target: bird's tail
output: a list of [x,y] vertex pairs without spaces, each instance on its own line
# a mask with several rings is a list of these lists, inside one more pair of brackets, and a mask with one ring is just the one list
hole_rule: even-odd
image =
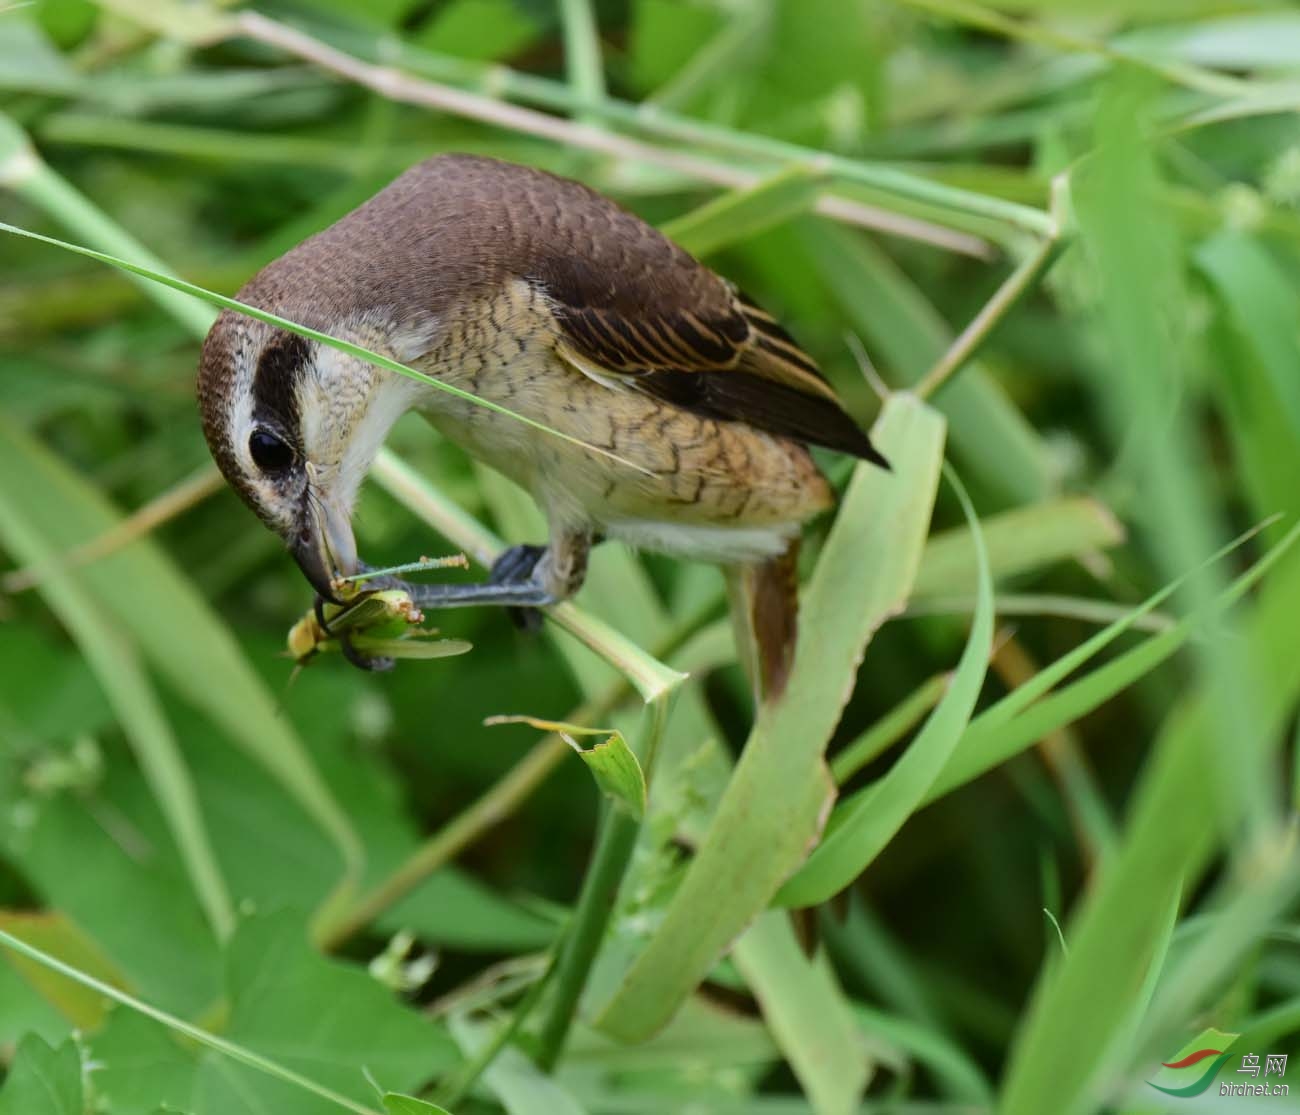
[[796,536],[783,553],[760,564],[738,567],[729,571],[728,582],[738,650],[753,684],[759,702],[777,700],[784,691],[793,664],[798,624],[798,587],[797,572],[799,540]]

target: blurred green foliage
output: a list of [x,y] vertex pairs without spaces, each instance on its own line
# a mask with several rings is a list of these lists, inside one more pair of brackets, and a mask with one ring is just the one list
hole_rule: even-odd
[[[1300,691],[1300,556],[1289,545],[1300,498],[1300,12],[1272,0],[276,0],[250,5],[140,0],[0,2],[0,221],[122,256],[229,295],[261,265],[361,202],[406,166],[444,149],[487,153],[582,178],[660,225],[783,318],[865,424],[881,411],[870,381],[916,386],[964,335],[954,371],[917,415],[899,489],[827,456],[845,510],[810,530],[807,558],[815,630],[836,661],[796,689],[796,714],[754,720],[725,624],[719,573],[602,547],[568,626],[605,658],[560,631],[528,638],[495,612],[445,612],[438,625],[474,651],[369,677],[327,655],[292,678],[283,638],[310,595],[276,542],[225,489],[186,508],[143,538],[84,562],[78,550],[208,465],[191,391],[208,306],[39,242],[0,233],[0,931],[102,983],[86,989],[0,941],[0,1114],[395,1111],[546,1113],[1157,1112],[1176,1108],[1143,1082],[1204,1030],[1240,1035],[1238,1052],[1300,1052],[1297,699]],[[540,539],[528,500],[407,418],[388,443],[398,458],[364,494],[357,533],[373,563],[457,549]],[[503,713],[619,730],[650,775],[649,808],[604,934],[591,881],[619,884],[613,817],[579,758],[525,725],[482,727]],[[579,124],[561,144],[516,115],[497,127],[327,73],[325,48]],[[650,761],[657,716],[641,719],[600,624],[689,673]],[[840,896],[796,915],[767,907],[831,800],[825,738],[840,794],[828,841],[780,893],[786,905]],[[972,720],[958,698],[978,685],[988,634],[976,615],[980,537],[996,587],[994,652]],[[309,36],[306,54],[229,21],[248,8]],[[594,930],[594,971],[554,960],[575,926]],[[978,535],[937,473],[944,450],[970,490]],[[552,1039],[566,989],[584,992],[563,1054]],[[105,996],[132,996],[180,1021],[161,1023]]]

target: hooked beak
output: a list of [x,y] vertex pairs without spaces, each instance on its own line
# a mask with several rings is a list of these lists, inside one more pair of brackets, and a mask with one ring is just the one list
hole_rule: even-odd
[[334,584],[337,578],[354,574],[358,568],[356,546],[349,515],[326,501],[309,500],[305,510],[303,524],[294,543],[290,547],[292,554],[307,580],[324,599],[334,604],[342,604]]

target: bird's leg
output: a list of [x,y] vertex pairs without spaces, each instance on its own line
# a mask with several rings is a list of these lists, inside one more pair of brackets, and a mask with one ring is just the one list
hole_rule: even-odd
[[565,531],[554,534],[546,548],[526,546],[514,547],[504,552],[494,565],[489,580],[483,583],[466,585],[442,584],[408,584],[403,586],[418,608],[436,608],[487,605],[526,608],[542,607],[559,602],[577,591],[584,580],[592,538],[588,532]]

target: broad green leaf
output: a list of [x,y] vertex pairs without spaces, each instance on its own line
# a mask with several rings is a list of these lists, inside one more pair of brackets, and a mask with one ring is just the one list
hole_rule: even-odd
[[872,1070],[848,1002],[825,956],[810,959],[802,950],[787,913],[770,909],[762,914],[735,946],[734,961],[759,1002],[765,1021],[793,1069],[814,1110],[821,1115],[835,1115],[856,1110]]
[[[349,866],[360,858],[359,841],[345,814],[338,807],[291,727],[277,712],[274,699],[246,661],[232,635],[184,575],[152,540],[142,539],[96,563],[69,574],[98,609],[111,616],[118,631],[130,636],[155,669],[189,702],[202,711],[267,768],[334,839]],[[41,445],[0,415],[0,475],[22,478],[23,483],[6,485],[9,502],[59,551],[103,534],[121,521],[119,515],[98,492]]]
[[359,1099],[369,1095],[361,1069],[366,1068],[382,1083],[409,1090],[453,1061],[455,1054],[446,1032],[399,1000],[359,968],[316,955],[309,947],[301,923],[282,915],[256,919],[243,924],[227,950],[228,996],[231,1004],[227,1036],[318,1083]]
[[[134,650],[113,625],[102,604],[76,575],[58,565],[60,542],[46,532],[30,510],[41,495],[33,480],[30,459],[25,460],[14,430],[14,444],[0,448],[0,543],[22,563],[50,570],[41,585],[42,594],[81,648],[124,730],[184,860],[189,879],[215,934],[224,939],[233,928],[234,912],[226,883],[214,854],[190,774],[181,757],[176,738]],[[46,522],[77,518],[77,508],[49,493],[41,511]],[[0,416],[0,437],[7,436],[7,426]]]
[[598,1028],[623,1040],[640,1040],[662,1026],[738,934],[758,913],[806,855],[823,822],[832,791],[822,755],[852,689],[865,647],[880,625],[903,608],[910,593],[929,524],[942,456],[944,424],[941,417],[910,395],[890,397],[874,430],[874,440],[894,467],[890,472],[859,464],[804,598],[796,658],[785,695],[764,705],[702,843],[658,929],[599,1015]]
[[384,1094],[383,1099],[384,1108],[387,1115],[452,1115],[445,1108],[413,1097],[390,1092]]
[[978,582],[978,603],[967,643],[949,687],[910,746],[883,777],[834,809],[825,834],[804,865],[780,889],[774,901],[787,906],[811,906],[827,900],[846,887],[874,860],[907,819],[919,808],[966,729],[983,685],[992,650],[994,615],[992,583],[978,520],[965,492],[953,472],[949,471],[975,542],[975,554]]
[[[74,966],[116,986],[125,986],[125,981],[95,942],[89,938],[63,914],[54,912],[33,913],[13,911],[0,911],[0,929]],[[0,965],[7,961],[49,1003],[73,1026],[84,1031],[96,1028],[104,1018],[106,1003],[102,996],[59,977],[40,964],[13,953],[0,955]]]
[[52,1043],[61,1041],[70,1034],[71,1027],[64,1015],[57,1010],[20,974],[17,967],[9,963],[10,955],[0,950],[0,1043],[12,1049],[21,1038],[30,1034],[37,1035]]
[[[187,1015],[199,1013],[221,993],[219,942],[204,920],[201,906],[184,880],[183,868],[162,816],[135,764],[121,763],[122,771],[98,789],[92,810],[79,795],[61,794],[37,803],[30,829],[23,838],[7,840],[3,858],[34,885],[45,903],[77,925],[112,967],[108,972],[91,963],[91,974],[121,977],[123,985],[165,1010]],[[95,871],[69,871],[69,863],[94,862]],[[213,813],[214,840],[224,834],[219,816]],[[116,820],[115,830],[107,831],[97,818]],[[318,854],[323,846],[317,830],[313,829]],[[57,957],[63,959],[57,940],[51,943]],[[78,966],[84,958],[74,952],[69,956]]]
[[69,1039],[56,1049],[45,1043],[40,1037],[29,1035],[19,1043],[16,1056],[0,1088],[0,1115],[85,1115],[82,1078],[83,1068],[76,1041]]
[[[579,755],[590,771],[599,789],[620,808],[629,812],[639,821],[644,817],[647,794],[646,781],[641,766],[621,732],[612,729],[594,728],[520,715],[492,716],[486,724],[525,723],[541,731],[557,733]],[[592,736],[604,737],[592,745],[584,746],[578,739]]]
[[320,958],[310,950],[303,925],[282,916],[246,922],[231,940],[227,955],[229,1019],[221,1036],[162,1011],[35,948],[0,930],[0,944],[116,1001],[122,1008],[92,1040],[92,1051],[101,1068],[96,1077],[97,1092],[124,1109],[162,1101],[202,1115],[214,1115],[240,1108],[317,1115],[343,1108],[359,1115],[376,1115],[364,1101],[372,1094],[366,1073],[409,1090],[454,1061],[455,1051],[446,1033],[403,1004],[361,970]]

